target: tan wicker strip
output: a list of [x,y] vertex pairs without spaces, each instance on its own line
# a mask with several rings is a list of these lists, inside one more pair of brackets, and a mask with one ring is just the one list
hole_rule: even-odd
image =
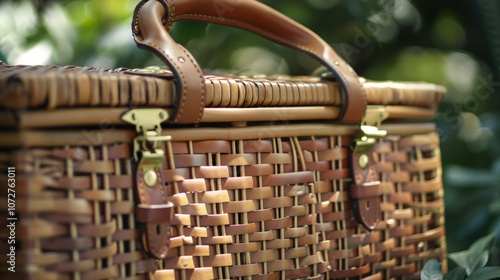
[[[2,65],[0,69],[0,95],[3,107],[20,109],[31,108],[102,107],[141,106],[173,108],[175,96],[171,74],[139,74],[126,69],[115,70],[94,68],[43,66],[22,67]],[[285,76],[269,77],[265,81],[262,77],[206,76],[206,89],[205,108],[284,107],[321,105],[326,106],[341,106],[343,102],[340,86],[336,83],[312,77],[289,77]],[[371,82],[364,81],[363,85],[367,93],[368,103],[372,105],[391,105],[410,106],[435,109],[437,104],[444,96],[444,88],[436,85],[421,83]]]

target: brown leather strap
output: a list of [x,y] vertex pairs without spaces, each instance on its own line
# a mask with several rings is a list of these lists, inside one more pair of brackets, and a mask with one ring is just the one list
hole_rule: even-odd
[[[362,153],[352,151],[351,162],[354,183],[350,188],[350,197],[353,203],[353,210],[356,220],[368,230],[374,230],[380,220],[381,212],[381,191],[379,177],[376,168],[374,152]],[[364,161],[360,161],[360,157],[364,157]]]
[[[262,36],[278,43],[306,53],[321,63],[339,80],[344,92],[344,107],[337,121],[359,123],[362,119],[367,105],[366,94],[355,72],[345,61],[341,59],[329,45],[317,35],[303,26],[265,5],[255,1],[208,0],[204,1],[184,0],[161,0],[143,0],[136,10],[133,27],[136,41],[139,46],[150,50],[159,56],[171,68],[178,81],[177,87],[180,94],[178,102],[179,107],[173,122],[191,122],[195,119],[201,117],[203,106],[204,84],[200,69],[196,62],[185,49],[179,46],[170,36],[167,31],[175,20],[195,20],[227,25],[247,30]],[[167,10],[169,15],[164,18],[164,27],[160,23]],[[230,9],[221,9],[221,7],[230,7]],[[189,104],[189,108],[184,105]]]
[[171,231],[171,221],[173,213],[173,204],[167,202],[166,196],[166,192],[162,175],[160,170],[156,169],[154,171],[157,177],[156,183],[152,186],[148,186],[144,180],[145,172],[145,168],[140,162],[137,167],[137,192],[140,203],[137,207],[136,212],[137,221],[143,224],[144,228],[141,232],[142,236],[142,240],[145,251],[151,254],[158,259],[164,259],[168,254]]
[[146,2],[142,2],[137,6],[133,25],[134,37],[138,46],[154,53],[171,69],[176,79],[176,109],[170,121],[174,123],[196,123],[200,121],[203,112],[205,91],[205,80],[202,72],[196,61],[187,50],[175,42],[161,24],[167,8],[162,6],[160,2],[153,0]]

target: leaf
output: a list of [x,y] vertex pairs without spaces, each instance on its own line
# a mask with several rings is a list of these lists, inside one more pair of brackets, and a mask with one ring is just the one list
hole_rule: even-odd
[[488,260],[488,252],[486,251],[479,254],[473,254],[469,250],[465,251],[449,254],[449,258],[453,260],[457,265],[465,269],[468,276],[474,271],[479,268],[484,267]]
[[453,253],[451,253],[447,256],[456,263],[459,267],[464,269],[468,275],[470,274],[472,265],[471,266],[470,254],[469,250],[464,250],[466,251],[462,251]]
[[461,280],[466,278],[467,276],[465,269],[461,267],[456,267],[456,268],[452,270],[448,273],[444,279],[447,280]]
[[488,260],[489,253],[494,243],[495,238],[495,234],[493,232],[492,234],[485,236],[476,241],[470,246],[468,250],[463,251],[449,254],[449,258],[453,260],[457,265],[465,269],[468,276],[477,269],[485,266]]
[[497,220],[496,219],[495,225],[493,228],[496,233],[497,237],[495,244],[493,247],[493,250],[492,248],[489,262],[490,261],[489,265],[492,266],[500,266],[500,238],[498,238],[500,235],[500,214]]
[[483,280],[496,279],[500,279],[500,267],[484,267],[473,272],[466,280]]
[[481,255],[485,252],[489,253],[493,247],[495,240],[496,235],[495,233],[491,233],[491,234],[481,238],[473,243],[469,248],[469,252],[470,250],[472,254]]
[[441,264],[436,260],[434,259],[430,259],[432,260],[427,261],[423,268],[423,269],[421,273],[421,280],[442,280],[443,276],[441,268]]

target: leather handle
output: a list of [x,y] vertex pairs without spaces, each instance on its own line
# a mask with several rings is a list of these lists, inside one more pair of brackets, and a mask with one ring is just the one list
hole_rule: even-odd
[[[195,112],[199,112],[198,120],[203,110],[203,105],[199,105],[204,93],[204,82],[200,68],[190,54],[173,40],[167,32],[174,21],[181,20],[194,20],[226,25],[249,31],[280,44],[306,53],[324,65],[338,80],[343,88],[344,96],[344,106],[337,121],[343,122],[360,123],[363,117],[367,104],[365,91],[353,69],[323,40],[317,35],[305,27],[267,6],[257,1],[227,0],[143,0],[136,10],[133,26],[136,41],[139,47],[153,51],[171,68],[178,81],[178,88],[180,95],[178,111],[173,122],[190,122],[196,116],[186,116]],[[187,110],[185,104],[198,107]],[[196,105],[185,100],[196,101]]]
[[205,85],[205,80],[202,72],[196,61],[188,51],[174,41],[162,24],[165,16],[165,12],[169,10],[165,2],[160,2],[156,0],[142,0],[137,6],[134,13],[133,28],[134,38],[138,46],[154,53],[170,68],[176,80],[176,109],[169,121],[173,123],[198,123],[201,119],[204,107]]

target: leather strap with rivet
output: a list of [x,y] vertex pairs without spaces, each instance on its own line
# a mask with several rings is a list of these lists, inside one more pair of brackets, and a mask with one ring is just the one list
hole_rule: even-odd
[[145,251],[151,254],[158,259],[164,259],[168,254],[171,230],[170,226],[170,222],[172,218],[172,205],[167,202],[166,197],[166,191],[161,172],[158,168],[150,169],[140,165],[137,166],[136,182],[139,200],[136,210],[136,218],[138,222],[143,224],[144,228],[141,238]]
[[351,157],[351,166],[353,173],[353,183],[350,187],[350,191],[349,191],[355,218],[362,226],[369,230],[374,230],[379,222],[381,214],[381,194],[380,183],[378,173],[375,167],[375,156],[374,152],[361,153],[353,151]]

